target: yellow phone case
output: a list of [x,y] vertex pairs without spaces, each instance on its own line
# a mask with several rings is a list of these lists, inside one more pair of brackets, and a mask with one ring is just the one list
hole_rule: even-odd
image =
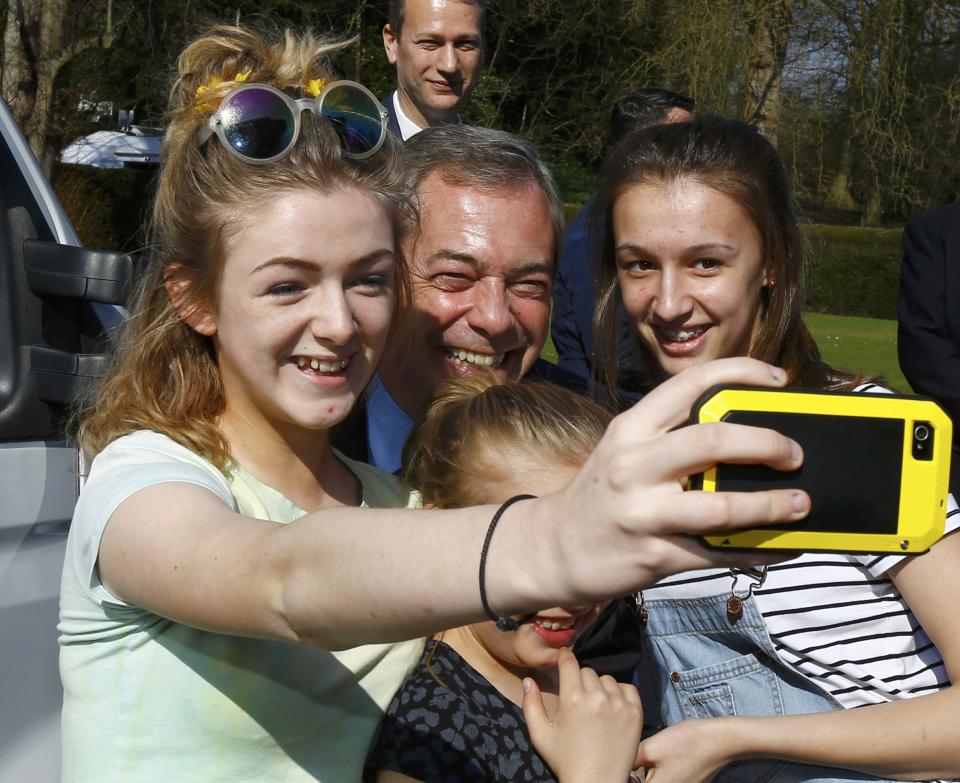
[[[705,537],[712,547],[743,549],[867,552],[908,554],[924,552],[944,534],[952,432],[952,421],[932,399],[906,395],[721,387],[708,391],[693,408],[693,422],[732,422],[771,427],[797,440],[805,450],[805,467],[792,473],[780,473],[764,466],[719,465],[692,479],[692,487],[712,492],[799,486],[811,495],[812,509],[807,521]],[[931,429],[933,443],[918,447],[917,425]],[[915,447],[928,455],[925,459],[914,457]]]

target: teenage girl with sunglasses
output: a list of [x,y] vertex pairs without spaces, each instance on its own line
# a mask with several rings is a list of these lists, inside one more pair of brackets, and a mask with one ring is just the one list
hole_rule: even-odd
[[[367,763],[366,779],[372,783],[434,783],[461,781],[581,781],[626,783],[635,762],[642,728],[642,711],[636,688],[580,668],[569,649],[598,616],[603,604],[545,608],[506,632],[489,620],[443,632],[429,641],[419,664],[408,676],[391,703]],[[556,385],[499,381],[493,376],[451,382],[437,393],[418,423],[405,450],[405,478],[430,508],[460,508],[474,504],[499,503],[524,492],[547,493],[561,489],[573,478],[602,437],[612,416],[591,401]]]
[[[960,518],[951,498],[945,536],[925,555],[910,557],[821,553],[804,554],[752,575],[717,569],[672,577],[643,592],[648,671],[637,679],[648,715],[658,710],[668,727],[644,742],[640,752],[651,781],[775,781],[922,780],[960,777],[960,694],[949,685],[960,673],[960,536],[955,534]],[[596,206],[602,263],[599,329],[614,339],[600,340],[607,378],[615,378],[617,310],[625,308],[653,378],[664,380],[713,359],[746,355],[785,366],[793,386],[878,392],[875,385],[825,365],[801,318],[802,243],[795,205],[783,163],[768,140],[744,123],[705,117],[694,122],[648,129],[629,137],[610,156]]]
[[395,239],[409,201],[401,184],[397,146],[386,134],[381,107],[358,85],[333,85],[321,62],[330,48],[309,35],[268,40],[241,29],[223,28],[190,43],[179,59],[153,221],[153,253],[112,365],[80,414],[79,438],[90,465],[69,535],[61,598],[64,781],[218,780],[355,781],[381,713],[423,645],[404,641],[482,619],[484,612],[525,612],[552,605],[582,604],[629,592],[666,574],[733,558],[707,555],[689,534],[769,519],[792,520],[806,513],[808,498],[783,492],[733,500],[730,507],[679,489],[678,478],[705,460],[739,457],[789,469],[799,462],[787,438],[722,429],[705,458],[688,434],[670,433],[705,387],[724,380],[780,386],[784,373],[762,362],[738,361],[691,373],[620,419],[569,487],[551,496],[518,503],[502,513],[485,562],[485,604],[478,591],[479,555],[497,507],[425,512],[400,510],[409,502],[394,478],[341,457],[330,447],[330,430],[347,415],[373,373],[408,283]]

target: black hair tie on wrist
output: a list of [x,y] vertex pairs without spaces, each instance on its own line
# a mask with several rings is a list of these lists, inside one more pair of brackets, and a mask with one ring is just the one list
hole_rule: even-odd
[[480,595],[483,608],[488,617],[494,622],[500,631],[514,631],[522,624],[530,621],[535,615],[531,614],[524,616],[520,621],[506,616],[499,616],[491,609],[487,597],[485,583],[486,560],[491,540],[496,527],[505,511],[516,502],[528,499],[533,499],[537,496],[526,494],[520,494],[510,498],[503,503],[495,513],[488,528],[481,552],[479,568],[479,583]]

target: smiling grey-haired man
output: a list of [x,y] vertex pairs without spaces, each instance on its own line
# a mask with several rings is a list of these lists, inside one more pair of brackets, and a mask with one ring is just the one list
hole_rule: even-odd
[[563,228],[563,207],[555,182],[531,143],[503,131],[458,125],[427,129],[406,144],[409,185],[416,195],[420,221],[410,225],[401,243],[412,274],[412,311],[392,338],[363,405],[340,431],[336,444],[347,453],[391,472],[400,469],[401,451],[414,419],[435,388],[446,379],[493,371],[511,380],[531,375],[585,391],[585,382],[539,358],[548,334],[555,258]]

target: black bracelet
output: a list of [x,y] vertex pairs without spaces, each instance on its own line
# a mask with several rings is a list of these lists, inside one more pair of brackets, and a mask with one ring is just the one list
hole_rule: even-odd
[[488,602],[485,585],[485,574],[487,554],[492,537],[500,518],[507,509],[516,502],[537,497],[529,494],[520,494],[512,497],[505,501],[495,513],[488,528],[481,552],[479,568],[479,587],[481,600],[483,608],[488,617],[495,622],[498,629],[502,631],[514,631],[522,624],[528,622],[534,615],[527,615],[520,620],[516,620],[510,617],[500,616],[494,613]]

